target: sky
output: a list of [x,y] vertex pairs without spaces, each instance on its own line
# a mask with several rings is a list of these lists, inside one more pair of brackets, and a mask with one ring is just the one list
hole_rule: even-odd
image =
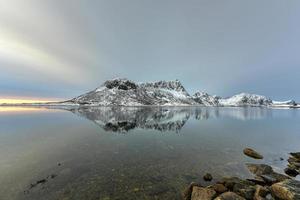
[[102,84],[105,80],[118,77],[127,78],[134,81],[179,80],[191,94],[198,90],[225,97],[242,92],[262,94],[277,100],[294,99],[300,102],[300,36],[300,1],[296,0],[253,0],[249,1],[231,0],[82,0],[25,0],[0,0],[0,98],[38,99],[43,100],[68,99],[93,89]]

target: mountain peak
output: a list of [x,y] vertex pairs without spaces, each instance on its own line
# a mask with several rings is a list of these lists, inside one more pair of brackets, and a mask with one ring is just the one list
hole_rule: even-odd
[[122,90],[130,90],[135,89],[139,86],[136,83],[126,78],[113,78],[115,79],[108,80],[103,83],[100,87],[95,90],[97,91],[101,91],[104,87],[110,89],[114,89],[114,88]]
[[209,95],[208,93],[200,91],[197,91],[192,97],[194,100],[195,101],[200,104],[207,106],[215,106],[219,105],[219,101],[220,97]]
[[246,105],[259,106],[263,105],[265,106],[273,104],[271,99],[261,95],[246,93],[240,93],[229,98],[223,99],[219,102],[225,106],[242,106]]
[[188,94],[181,82],[177,79],[168,81],[162,80],[163,81],[148,82],[140,84],[143,85],[145,87],[150,87],[164,89],[170,90],[174,90],[178,92],[182,92],[186,94]]

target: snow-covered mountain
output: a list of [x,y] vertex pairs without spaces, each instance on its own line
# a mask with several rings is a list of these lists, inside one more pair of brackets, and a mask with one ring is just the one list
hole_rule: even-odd
[[219,100],[219,104],[222,106],[270,106],[272,105],[272,101],[271,99],[261,95],[252,94],[244,93],[240,93],[229,98],[221,99]]
[[192,97],[178,80],[172,81],[162,81],[142,83],[137,83],[124,78],[115,78],[117,79],[108,80],[99,87],[92,91],[65,102],[63,104],[102,106],[142,106],[146,105],[163,106],[184,106],[191,105],[214,106],[224,106],[222,107],[231,106],[257,106],[280,107],[300,107],[292,100],[283,102],[273,101],[269,98],[261,95],[241,93],[228,98],[222,98],[218,96],[210,95],[204,92],[196,92]]
[[293,100],[290,100],[286,101],[272,101],[273,104],[271,105],[279,107],[282,106],[297,106],[297,103]]
[[219,106],[219,100],[221,97],[209,95],[208,93],[202,92],[196,92],[192,97],[194,101],[198,103],[199,104],[207,106]]
[[188,93],[182,85],[178,80],[172,81],[163,81],[147,83],[136,83],[127,79],[116,78],[118,79],[108,80],[98,88],[92,91],[75,98],[69,101],[80,105],[90,105],[109,106],[113,105],[126,106],[157,105],[195,105],[197,104]]
[[213,106],[232,107],[253,106],[257,107],[258,106],[279,107],[298,107],[296,102],[294,100],[282,101],[274,101],[269,98],[265,96],[255,94],[243,93],[238,94],[231,97],[226,98],[222,98],[218,96],[212,95],[207,94],[209,93],[201,92],[196,92],[192,97],[197,103],[206,106]]

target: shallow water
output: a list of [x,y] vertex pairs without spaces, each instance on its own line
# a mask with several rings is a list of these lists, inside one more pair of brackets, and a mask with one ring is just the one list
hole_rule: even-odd
[[[182,189],[192,181],[199,181],[205,185],[201,178],[205,172],[210,172],[215,180],[223,176],[230,176],[251,177],[244,164],[248,162],[266,163],[272,165],[276,171],[282,172],[287,163],[288,152],[300,151],[300,110],[279,110],[260,108],[227,108],[183,107],[179,108],[163,107],[141,107],[137,108],[113,107],[70,109],[21,108],[0,109],[0,199],[8,200],[13,199],[98,199],[180,199]],[[243,155],[242,150],[246,147],[251,147],[264,154],[264,159],[259,162]]]

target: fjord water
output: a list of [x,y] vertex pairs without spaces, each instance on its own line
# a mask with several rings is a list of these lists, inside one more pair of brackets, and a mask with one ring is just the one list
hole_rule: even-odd
[[[263,108],[217,108],[195,107],[104,107],[51,109],[41,108],[19,108],[3,109],[0,113],[0,199],[65,199],[167,199],[181,199],[181,191],[192,181],[199,181],[206,185],[202,180],[203,173],[210,172],[215,180],[223,176],[251,177],[245,166],[246,162],[265,163],[271,165],[277,172],[282,172],[287,163],[288,152],[300,151],[300,110],[279,110]],[[264,155],[264,160],[254,160],[243,155],[242,149],[249,146]]]

